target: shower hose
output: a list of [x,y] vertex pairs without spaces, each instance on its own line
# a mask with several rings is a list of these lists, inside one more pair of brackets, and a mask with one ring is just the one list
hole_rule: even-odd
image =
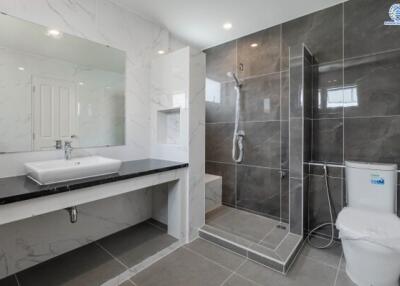
[[[312,247],[320,249],[325,249],[331,247],[334,243],[334,225],[335,227],[333,212],[333,207],[329,191],[328,178],[327,166],[324,163],[323,170],[324,168],[325,189],[328,202],[330,218],[330,222],[324,223],[317,226],[309,232],[308,236],[307,237],[307,241]],[[324,245],[316,245],[311,242],[311,236],[318,230],[329,225],[331,229],[331,234],[330,239],[328,243]]]

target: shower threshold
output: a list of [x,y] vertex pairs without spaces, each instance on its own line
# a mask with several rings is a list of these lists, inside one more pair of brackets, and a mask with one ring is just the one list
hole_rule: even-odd
[[200,229],[199,236],[264,265],[282,273],[287,273],[299,250],[302,244],[302,236],[296,234],[290,233],[288,224],[276,220],[226,206],[222,206],[206,215],[206,225]]

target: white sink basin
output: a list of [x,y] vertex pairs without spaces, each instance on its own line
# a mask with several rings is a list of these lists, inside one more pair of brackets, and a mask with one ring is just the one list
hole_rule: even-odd
[[36,181],[41,184],[46,184],[55,183],[103,175],[115,173],[119,171],[121,164],[120,160],[111,159],[98,156],[78,158],[68,160],[55,160],[38,162],[26,163],[25,168],[27,172],[27,175]]

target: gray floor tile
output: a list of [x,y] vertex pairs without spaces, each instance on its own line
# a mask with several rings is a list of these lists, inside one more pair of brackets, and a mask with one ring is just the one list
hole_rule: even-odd
[[256,286],[259,285],[249,280],[242,278],[242,277],[235,274],[229,280],[225,282],[222,286]]
[[54,286],[97,286],[115,277],[127,269],[115,260],[107,253],[95,244],[91,244],[65,254],[21,272],[18,276],[21,286],[39,285]]
[[7,277],[3,279],[0,279],[0,286],[18,286],[17,279],[16,281],[15,275],[13,275],[8,277]]
[[132,283],[134,282],[132,282],[128,280],[129,281],[126,281],[119,285],[120,286],[134,286],[136,285]]
[[147,223],[142,223],[102,239],[98,243],[110,252],[114,256],[123,262],[126,266],[131,267],[141,262],[147,258],[153,255],[177,241],[176,239],[170,236],[165,232]]
[[287,234],[289,229],[288,225],[287,224],[283,224],[284,227],[287,227],[284,229],[276,227],[272,230],[272,232],[267,235],[267,236],[260,244],[264,246],[269,248],[274,249],[278,246]]
[[349,278],[345,272],[346,271],[339,271],[335,286],[357,286],[356,284],[352,282],[350,278]]
[[240,256],[232,252],[214,244],[207,241],[203,239],[198,239],[187,245],[187,248],[218,263],[227,268],[231,270],[236,270],[245,259],[245,257]]
[[246,262],[239,270],[238,273],[243,276],[262,285],[271,286],[333,286],[336,274],[336,269],[319,263],[306,257],[300,257],[295,263],[295,264],[291,271],[285,276],[264,267],[251,261]]
[[221,285],[224,280],[231,274],[231,272],[188,250],[181,248],[151,266],[130,279],[139,286],[215,286]]
[[250,247],[250,249],[251,251],[257,253],[261,254],[261,255],[270,257],[274,259],[282,262],[283,263],[285,261],[282,261],[281,257],[277,255],[274,251],[269,248],[262,246],[264,245],[256,244],[255,244]]
[[283,261],[286,261],[289,257],[289,256],[295,249],[298,244],[302,239],[300,235],[289,233],[284,239],[277,249],[276,248],[276,253],[281,257]]
[[224,230],[223,230],[218,227],[211,226],[207,225],[206,225],[201,229],[212,234],[214,234],[223,238],[224,239],[239,245],[246,247],[248,247],[254,243],[254,242],[233,234]]
[[273,220],[268,218],[253,214],[248,212],[235,209],[232,209],[232,211],[225,215],[210,219],[207,220],[207,224],[216,227],[254,242],[258,242],[262,240],[268,232],[270,232],[279,222]]
[[[340,243],[335,242],[335,244],[331,247],[333,248],[323,249],[318,249],[314,248],[307,243],[305,245],[301,252],[301,255],[307,256],[320,262],[334,267],[338,267],[339,265],[340,259],[342,255],[342,248]],[[324,243],[327,240],[323,240]],[[312,241],[314,242],[314,238]]]

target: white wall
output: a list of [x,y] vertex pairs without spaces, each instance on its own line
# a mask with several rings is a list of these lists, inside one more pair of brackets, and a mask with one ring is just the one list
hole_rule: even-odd
[[[0,11],[23,19],[54,28],[126,51],[127,55],[126,99],[126,146],[88,149],[74,151],[74,155],[98,154],[127,161],[137,159],[148,158],[150,154],[150,102],[149,98],[150,62],[158,49],[168,50],[169,32],[106,0],[0,0]],[[147,191],[143,190],[128,196],[101,201],[82,207],[83,216],[78,226],[67,223],[67,214],[62,211],[0,227],[0,278],[9,275],[95,239],[151,217],[152,200]],[[37,152],[0,155],[0,178],[24,174],[23,162],[61,158],[62,152]]]
[[[151,157],[167,160],[177,160],[189,163],[188,180],[188,217],[189,239],[193,239],[197,234],[197,229],[204,224],[205,216],[205,187],[204,183],[205,165],[205,54],[188,47],[186,47],[153,60],[151,76],[151,128],[152,132],[151,143]],[[177,122],[171,125],[161,124],[165,117],[170,117]],[[162,193],[153,195],[159,206],[162,201]],[[176,137],[160,141],[160,134]],[[179,132],[175,132],[178,125]],[[162,133],[159,129],[165,129]],[[162,217],[161,213],[156,216]],[[163,120],[159,120],[161,115]]]

